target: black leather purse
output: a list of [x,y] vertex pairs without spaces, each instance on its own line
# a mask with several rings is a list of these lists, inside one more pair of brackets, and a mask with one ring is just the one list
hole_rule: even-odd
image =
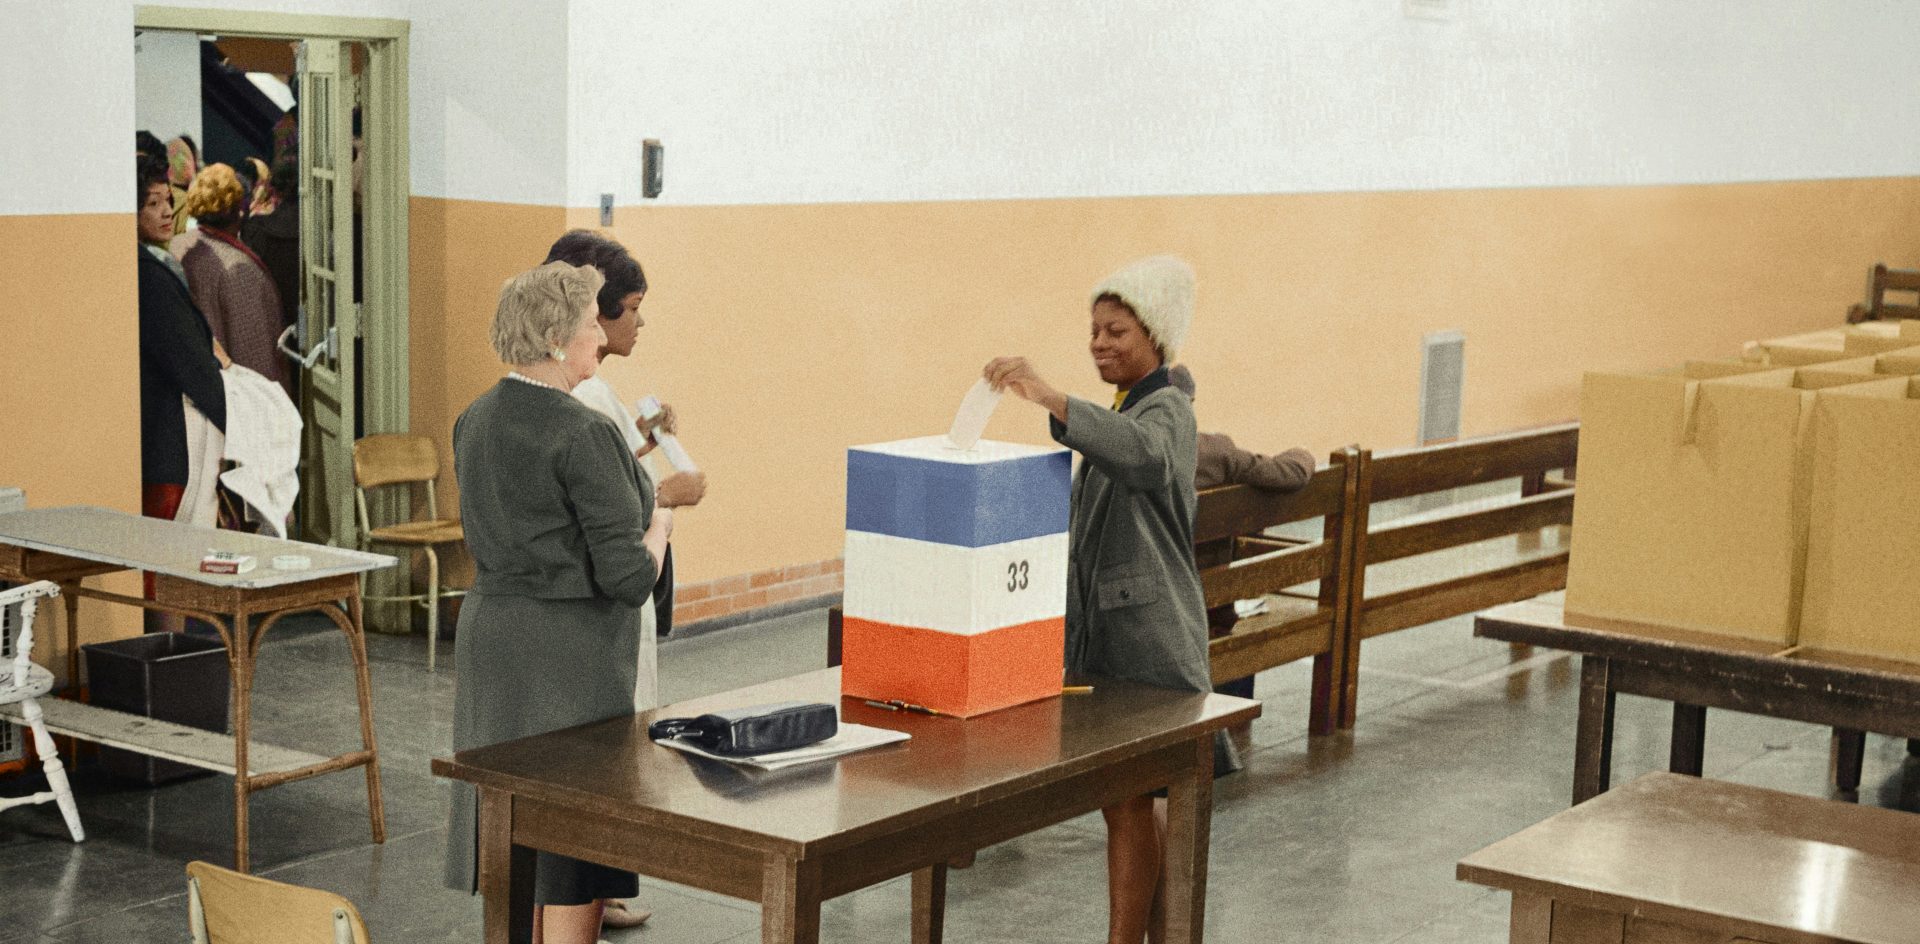
[[733,757],[755,756],[795,749],[828,739],[837,733],[838,720],[836,706],[824,703],[785,702],[742,707],[689,718],[658,719],[649,726],[649,736],[654,740],[679,739],[714,754]]

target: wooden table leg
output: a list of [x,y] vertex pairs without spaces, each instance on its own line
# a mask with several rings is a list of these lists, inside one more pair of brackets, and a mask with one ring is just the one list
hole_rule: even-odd
[[1512,895],[1510,919],[1510,944],[1550,944],[1552,920],[1552,899],[1544,895],[1515,891]]
[[1162,880],[1164,891],[1166,931],[1164,940],[1170,944],[1199,944],[1203,941],[1212,799],[1213,734],[1193,740],[1193,754],[1190,764],[1169,786],[1164,874]]
[[1835,748],[1835,784],[1837,789],[1843,792],[1856,792],[1859,786],[1863,768],[1865,731],[1835,727],[1833,736]]
[[1608,789],[1615,695],[1610,684],[1610,661],[1605,657],[1588,654],[1581,657],[1581,684],[1576,734],[1573,795],[1574,806]]
[[356,584],[347,599],[347,617],[343,622],[336,608],[329,608],[327,612],[347,635],[354,667],[361,730],[364,748],[371,755],[366,767],[369,813],[372,842],[384,843],[385,834],[378,754],[373,718],[369,666],[365,642],[362,601]]
[[1670,747],[1670,772],[1700,777],[1703,771],[1705,727],[1707,710],[1705,706],[1690,705],[1675,702]]
[[948,866],[944,863],[914,871],[912,878],[912,941],[916,944],[941,944],[943,937],[944,915]]
[[229,632],[232,712],[233,716],[235,763],[234,797],[235,869],[244,874],[249,873],[249,804],[251,785],[249,760],[250,730],[250,698],[255,664],[248,615],[243,609],[233,614]]
[[534,850],[512,844],[512,796],[499,789],[480,787],[478,791],[479,886],[484,902],[484,939],[487,944],[530,944],[532,939],[535,856]]
[[68,675],[66,681],[67,688],[77,692],[81,686],[78,626],[79,594],[74,591],[80,584],[77,581],[61,585],[65,608],[65,625]]
[[761,895],[763,944],[818,944],[820,928],[820,876],[817,861],[774,857],[764,864]]

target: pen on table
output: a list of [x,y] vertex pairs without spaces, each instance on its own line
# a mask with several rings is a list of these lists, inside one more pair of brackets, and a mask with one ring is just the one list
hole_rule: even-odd
[[901,708],[894,704],[886,702],[873,700],[863,700],[863,704],[868,706],[890,711],[897,711]]
[[1062,688],[1062,694],[1090,694],[1093,690],[1093,685],[1067,685]]

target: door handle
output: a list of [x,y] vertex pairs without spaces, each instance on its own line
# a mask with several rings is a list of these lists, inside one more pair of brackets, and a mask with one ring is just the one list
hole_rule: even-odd
[[311,369],[313,365],[328,349],[334,337],[333,329],[329,329],[328,337],[323,339],[304,355],[291,346],[291,340],[297,329],[297,325],[290,325],[281,333],[276,343],[277,348],[304,369]]

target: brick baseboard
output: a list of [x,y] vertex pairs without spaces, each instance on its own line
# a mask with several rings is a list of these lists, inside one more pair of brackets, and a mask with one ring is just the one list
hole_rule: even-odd
[[837,558],[818,562],[793,565],[694,584],[682,584],[675,587],[673,622],[675,628],[716,620],[808,599],[838,594],[842,591],[843,561]]

